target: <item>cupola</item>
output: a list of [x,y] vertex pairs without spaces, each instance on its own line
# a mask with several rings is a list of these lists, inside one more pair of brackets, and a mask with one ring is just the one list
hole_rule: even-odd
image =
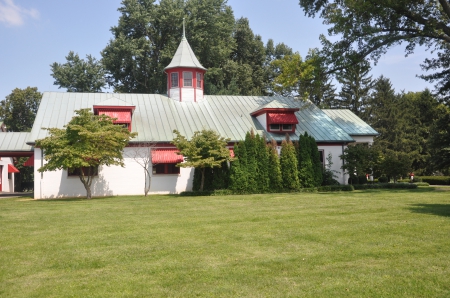
[[183,22],[183,37],[171,62],[164,70],[167,75],[167,83],[168,97],[180,102],[197,102],[202,100],[204,95],[204,76],[206,69],[199,62],[189,44],[185,36],[184,21]]

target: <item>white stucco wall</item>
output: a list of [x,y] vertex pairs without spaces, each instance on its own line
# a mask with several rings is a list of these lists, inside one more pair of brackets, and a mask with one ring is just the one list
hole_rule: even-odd
[[348,177],[341,168],[343,164],[343,161],[339,158],[343,154],[343,150],[345,150],[346,146],[342,147],[341,145],[321,145],[317,148],[324,151],[324,160],[327,165],[327,158],[329,153],[331,153],[332,157],[332,167],[331,169],[336,171],[339,172],[335,174],[339,177],[335,179],[340,183],[343,184],[347,184],[348,182]]
[[260,115],[256,117],[256,118],[262,126],[266,129],[267,127],[267,120],[266,122],[267,118],[266,113],[264,113]]
[[[144,170],[131,156],[130,152],[133,148],[125,148],[124,155],[124,159],[125,167],[115,166],[101,166],[99,169],[99,175],[95,177],[91,187],[92,196],[138,195],[144,195]],[[68,197],[85,197],[86,191],[78,177],[68,177],[67,171],[63,170],[41,173],[36,171],[41,165],[41,153],[41,149],[35,148],[35,182],[34,195],[35,199],[42,199]],[[150,194],[160,194],[179,193],[179,192],[192,189],[193,177],[193,170],[190,168],[181,168],[179,175],[152,175]],[[152,172],[150,167],[150,174]]]
[[0,160],[0,166],[2,166],[2,170],[0,174],[0,182],[2,186],[1,189],[2,192],[14,192],[14,174],[11,175],[11,179],[8,179],[8,164],[13,164],[13,162],[12,158],[6,157],[2,157]]
[[374,137],[372,136],[359,136],[351,135],[351,136],[356,142],[351,144],[362,143],[367,143],[371,145],[373,142]]

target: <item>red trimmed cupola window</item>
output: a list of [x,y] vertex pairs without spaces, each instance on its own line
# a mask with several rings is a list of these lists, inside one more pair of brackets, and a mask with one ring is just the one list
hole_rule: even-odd
[[203,79],[205,72],[204,70],[196,68],[187,68],[179,67],[177,68],[173,68],[166,71],[168,76],[168,96],[171,98],[181,102],[196,102],[202,99],[204,94],[203,92],[204,86]]
[[131,125],[132,115],[134,111],[135,107],[136,106],[94,106],[94,114],[97,115],[106,115],[116,119],[112,122],[117,125],[121,125],[128,128],[129,131],[131,131]]
[[265,126],[267,131],[273,133],[294,133],[296,125],[298,124],[298,120],[295,114],[300,109],[296,108],[264,108],[259,110],[252,113],[251,115],[257,118],[259,122]]

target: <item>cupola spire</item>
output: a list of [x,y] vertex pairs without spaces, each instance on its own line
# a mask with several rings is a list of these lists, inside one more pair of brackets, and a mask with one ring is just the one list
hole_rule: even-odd
[[202,66],[195,55],[186,38],[185,33],[185,20],[183,17],[183,29],[181,41],[169,65],[164,70],[168,76],[168,89],[167,87],[169,97],[177,101],[192,102],[196,102],[203,99],[203,88],[204,90],[203,78],[206,71],[206,68]]

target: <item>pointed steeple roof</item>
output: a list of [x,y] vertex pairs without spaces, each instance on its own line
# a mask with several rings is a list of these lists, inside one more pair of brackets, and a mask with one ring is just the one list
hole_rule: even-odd
[[197,68],[201,69],[206,70],[200,63],[196,57],[187,40],[185,36],[184,23],[183,19],[183,37],[171,62],[165,69],[165,70],[178,67],[182,67]]

